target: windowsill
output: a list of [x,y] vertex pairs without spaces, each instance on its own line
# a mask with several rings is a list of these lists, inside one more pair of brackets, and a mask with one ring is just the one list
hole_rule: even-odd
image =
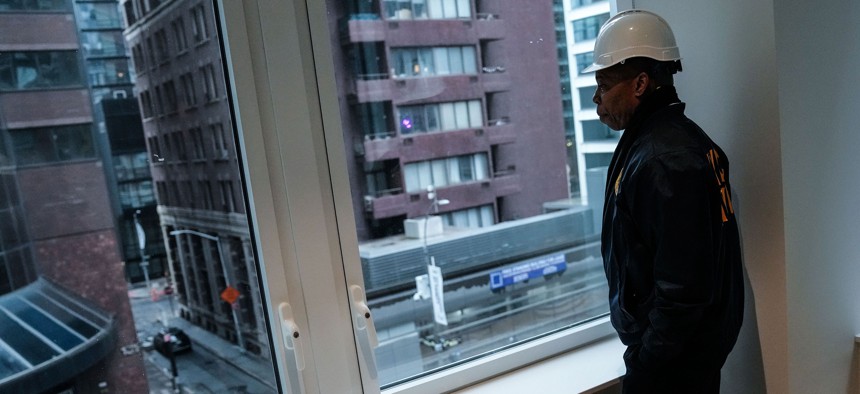
[[455,392],[459,394],[491,394],[507,392],[514,393],[532,392],[545,394],[562,393],[592,393],[606,388],[618,383],[619,378],[626,372],[622,357],[625,347],[615,335],[607,338],[519,369],[507,373]]
[[[594,320],[506,349],[485,356],[467,363],[450,367],[383,390],[383,394],[420,394],[446,392],[461,394],[483,394],[533,392],[545,394],[590,392],[595,393],[616,383],[625,370],[622,358],[624,349],[609,321],[609,316],[603,316]],[[571,349],[561,353],[556,349]]]

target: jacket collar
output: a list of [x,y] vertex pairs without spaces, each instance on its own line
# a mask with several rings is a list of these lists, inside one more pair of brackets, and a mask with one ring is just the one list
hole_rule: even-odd
[[644,121],[648,119],[653,114],[659,110],[673,104],[677,104],[681,103],[674,86],[661,86],[653,91],[648,93],[642,97],[639,105],[635,111],[627,128],[625,131],[638,129]]

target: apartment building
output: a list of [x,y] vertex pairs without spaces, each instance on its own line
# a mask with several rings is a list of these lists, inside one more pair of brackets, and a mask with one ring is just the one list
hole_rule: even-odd
[[121,4],[128,26],[124,33],[136,71],[135,89],[139,103],[158,205],[157,210],[168,254],[169,274],[178,298],[180,316],[255,354],[270,356],[255,263],[246,214],[218,34],[212,2],[172,2],[152,0],[127,0]]
[[[512,2],[418,0],[410,1],[381,0],[372,2],[354,1],[330,4],[329,25],[338,28],[331,34],[344,135],[351,149],[347,156],[359,239],[366,240],[404,233],[403,221],[437,212],[447,226],[473,228],[541,214],[545,202],[568,198],[562,114],[552,4]],[[450,203],[430,212],[427,186],[434,186],[437,195]],[[531,37],[518,37],[517,31],[537,32]]]

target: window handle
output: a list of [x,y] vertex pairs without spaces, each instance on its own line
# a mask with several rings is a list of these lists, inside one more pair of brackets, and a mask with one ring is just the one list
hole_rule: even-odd
[[350,291],[352,298],[352,304],[354,325],[356,329],[356,335],[360,351],[363,357],[371,378],[375,380],[378,374],[377,369],[374,350],[378,345],[378,340],[370,309],[367,305],[364,292],[361,286],[355,285],[350,285]]
[[281,329],[286,355],[286,364],[287,377],[289,388],[288,393],[304,393],[304,388],[301,371],[305,369],[305,364],[301,339],[299,329],[293,317],[291,306],[287,303],[280,303],[278,310],[281,321]]

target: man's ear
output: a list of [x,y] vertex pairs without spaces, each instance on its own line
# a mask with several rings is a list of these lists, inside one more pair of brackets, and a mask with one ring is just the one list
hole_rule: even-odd
[[650,82],[650,78],[647,73],[641,72],[634,78],[634,92],[637,97],[641,97],[648,89]]

